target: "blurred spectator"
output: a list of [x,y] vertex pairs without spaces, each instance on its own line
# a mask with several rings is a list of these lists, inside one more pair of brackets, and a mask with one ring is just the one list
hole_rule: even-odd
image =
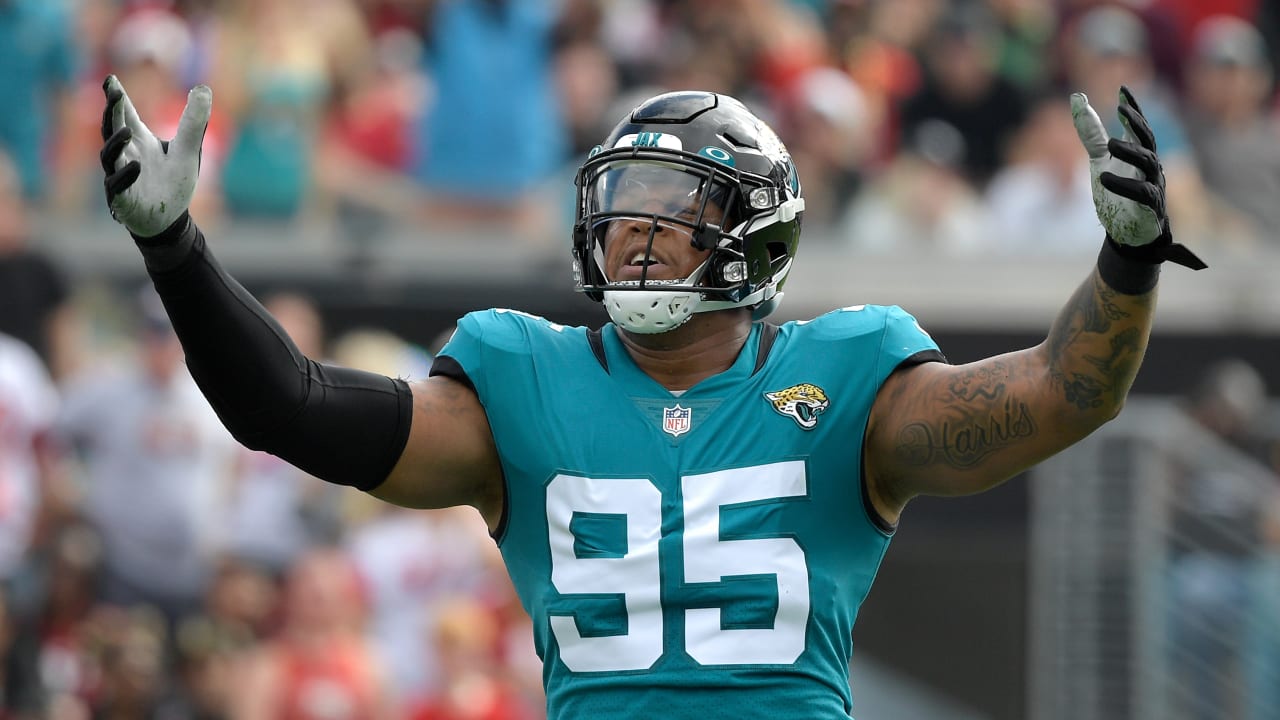
[[[308,546],[320,541],[332,542],[338,533],[337,522],[340,488],[316,481],[300,470],[270,454],[236,447],[234,469],[225,494],[225,512],[220,516],[222,543],[225,552],[237,559],[258,565],[279,576]],[[325,357],[323,321],[314,305],[301,294],[281,293],[266,298],[264,305],[304,354],[314,358]]]
[[[108,50],[113,71],[129,89],[131,99],[140,116],[148,118],[152,130],[161,138],[172,138],[176,133],[178,123],[187,100],[188,85],[186,71],[193,59],[194,41],[190,28],[183,18],[168,10],[157,7],[138,10],[125,15],[112,34]],[[219,192],[221,162],[226,150],[226,127],[220,109],[215,109],[205,133],[202,149],[199,183],[191,205],[191,212],[203,222],[216,222],[221,212],[221,198]],[[223,104],[219,97],[218,108]]]
[[23,640],[29,638],[21,618],[14,610],[6,586],[0,583],[0,716],[14,720],[33,720],[44,717],[44,699],[40,691],[39,667],[29,647],[24,647]]
[[120,605],[154,604],[172,621],[198,606],[212,568],[212,515],[220,486],[225,483],[234,443],[185,370],[181,348],[154,291],[148,287],[138,295],[137,358],[116,369],[98,366],[68,383],[58,429],[78,451],[83,470],[86,514],[94,521],[103,538],[105,557],[103,600]]
[[570,151],[574,158],[584,157],[589,150],[600,141],[602,124],[615,121],[607,114],[619,89],[616,67],[608,52],[596,42],[578,41],[559,49],[556,55],[556,74],[559,98],[566,128],[570,141]]
[[269,636],[277,630],[281,588],[285,575],[277,576],[271,574],[258,565],[225,557],[220,559],[205,595],[202,613],[190,616],[191,623],[184,623],[183,631],[193,633],[198,638],[205,635],[213,636],[201,642],[217,644],[248,644]]
[[906,144],[890,166],[867,187],[850,209],[838,232],[856,252],[950,255],[973,254],[991,246],[991,234],[989,218],[980,197],[963,172],[963,160],[967,145],[959,130],[940,120],[930,120],[916,126]]
[[[422,190],[406,175],[412,164],[413,128],[429,100],[429,85],[420,73],[422,42],[412,31],[397,28],[383,32],[374,39],[375,69],[366,80],[348,88],[337,101],[329,117],[317,158],[317,182],[334,201],[340,217],[346,220],[411,220],[422,201]],[[352,228],[352,235],[369,234],[366,228]]]
[[17,170],[4,150],[0,148],[0,310],[0,332],[10,335],[32,347],[55,377],[61,377],[73,364],[71,311],[67,299],[68,292],[62,271],[50,258],[32,246],[34,215],[22,194]]
[[441,685],[438,693],[409,712],[409,720],[533,720],[537,715],[528,705],[514,686],[496,669],[498,658],[496,650],[500,639],[499,626],[491,611],[467,596],[458,596],[442,604],[437,613],[428,636],[441,663]]
[[128,609],[100,606],[88,621],[86,646],[94,661],[93,674],[94,683],[87,698],[92,717],[104,720],[132,720],[136,718],[166,717],[163,708],[170,707],[173,699],[166,678],[166,652],[168,632],[164,618],[152,609],[140,607]]
[[1187,129],[1203,179],[1214,200],[1213,225],[1224,239],[1267,243],[1280,248],[1276,230],[1280,225],[1280,130],[1271,106],[1273,76],[1264,40],[1257,29],[1244,20],[1225,16],[1207,18],[1196,31],[1193,54],[1188,65],[1186,104]]
[[985,0],[997,26],[998,39],[995,66],[997,74],[1026,91],[1033,92],[1043,88],[1050,76],[1049,53],[1056,28],[1055,8],[1052,0]]
[[301,720],[374,720],[391,717],[392,705],[380,661],[361,633],[366,614],[357,577],[347,555],[332,549],[314,549],[292,566],[286,582],[281,628],[277,636],[255,650],[237,667],[236,689],[229,716],[235,720],[294,718]]
[[[85,630],[93,619],[102,560],[102,546],[97,534],[83,519],[62,523],[51,533],[52,537],[32,556],[32,564],[39,570],[27,590],[33,597],[25,598],[22,613],[23,643],[33,662],[40,670],[29,691],[39,693],[50,710],[63,703],[75,706],[94,694],[99,672],[92,655],[96,650]],[[60,717],[52,712],[49,717]]]
[[191,623],[183,625],[177,641],[176,673],[180,696],[173,702],[179,713],[175,716],[193,720],[222,720],[229,717],[232,700],[237,690],[235,683],[235,666],[245,649],[239,639],[218,633],[209,626]]
[[189,616],[178,627],[174,644],[175,676],[179,692],[176,702],[180,707],[180,717],[213,719],[230,717],[233,699],[237,691],[237,664],[274,630],[279,598],[279,582],[255,565],[225,558],[219,564],[206,595],[203,613]]
[[[1182,238],[1191,243],[1201,242],[1208,232],[1207,205],[1202,183],[1195,166],[1183,128],[1177,116],[1176,99],[1155,73],[1147,27],[1139,16],[1129,9],[1116,5],[1101,5],[1068,22],[1063,29],[1063,57],[1067,92],[1085,92],[1097,108],[1112,108],[1122,85],[1129,87],[1139,101],[1144,114],[1158,142],[1160,156],[1166,177],[1168,202],[1172,224]],[[1111,136],[1120,138],[1124,132],[1117,113],[1112,112],[1101,116]]]
[[336,363],[343,366],[375,372],[392,377],[398,377],[410,380],[419,380],[427,377],[432,359],[431,353],[419,346],[408,342],[389,330],[372,327],[356,327],[341,334],[333,341],[331,355]]
[[1196,29],[1205,19],[1216,16],[1228,16],[1248,20],[1263,12],[1266,6],[1276,4],[1267,0],[1151,0],[1147,5],[1148,12],[1153,15],[1160,15],[1169,18],[1169,24],[1175,31],[1174,40],[1179,51],[1188,55],[1194,48]]
[[926,70],[924,86],[904,103],[901,116],[902,137],[909,140],[923,123],[942,121],[956,128],[964,137],[966,149],[961,168],[967,178],[981,189],[1005,160],[1007,138],[1024,123],[1027,113],[1027,101],[1019,89],[995,71],[995,56],[998,39],[992,19],[978,4],[953,5],[933,29],[923,50]]
[[1010,253],[1028,255],[1049,254],[1096,253],[1099,237],[1104,235],[1093,203],[1088,157],[1078,141],[1067,96],[1047,96],[1034,106],[1027,124],[1011,141],[1010,163],[999,170],[988,186],[985,197],[991,216],[993,240]]
[[779,126],[794,139],[788,146],[803,182],[806,201],[805,222],[827,227],[841,217],[860,188],[877,139],[883,132],[879,108],[870,105],[862,91],[845,72],[828,66],[808,71],[796,80],[788,102],[785,122]]
[[[1251,479],[1214,465],[1185,467],[1173,484],[1170,560],[1170,606],[1177,609],[1179,619],[1170,630],[1170,667],[1176,682],[1185,683],[1191,700],[1184,717],[1199,720],[1216,719],[1247,702],[1242,692],[1246,670],[1231,661],[1246,645],[1246,639],[1252,631],[1243,621],[1253,616],[1250,605],[1258,600],[1250,594],[1254,568],[1263,533],[1267,493],[1277,488],[1258,489]],[[1247,455],[1265,461],[1269,459],[1268,439],[1259,433],[1268,391],[1258,369],[1239,359],[1226,359],[1211,366],[1187,398],[1186,411],[1205,431]]]
[[223,169],[222,191],[227,211],[234,216],[283,220],[292,219],[313,198],[315,163],[320,130],[331,100],[339,89],[357,87],[372,66],[366,27],[346,0],[311,2],[300,0],[230,0],[220,17],[211,80],[218,93],[218,103],[234,127]]
[[21,569],[25,555],[31,546],[44,505],[44,499],[51,484],[54,467],[54,459],[48,443],[48,435],[58,411],[58,394],[44,366],[31,348],[17,339],[0,334],[0,581],[12,581]]
[[0,3],[0,96],[5,98],[9,112],[0,113],[0,147],[15,159],[24,195],[30,200],[44,198],[55,189],[74,186],[60,169],[77,162],[87,150],[72,141],[80,135],[72,131],[75,126],[74,94],[78,60],[74,38],[76,23],[72,5],[62,0],[7,0]]
[[868,24],[873,35],[897,47],[913,51],[920,50],[926,45],[943,15],[953,8],[951,0],[899,0],[892,2],[872,2]]
[[538,202],[536,191],[564,163],[568,147],[555,84],[551,40],[562,2],[543,0],[440,0],[429,5],[426,69],[435,86],[434,98],[417,129],[414,174],[431,193],[427,216],[433,224],[457,223],[492,224],[525,237],[544,237],[554,219],[545,203]]
[[404,703],[419,702],[431,694],[442,691],[441,661],[423,641],[436,617],[438,607],[445,598],[476,593],[492,580],[485,570],[498,570],[483,560],[488,553],[497,553],[481,519],[470,507],[426,512],[379,504],[378,514],[354,530],[347,546],[366,588],[371,611],[371,634],[383,658],[388,662],[389,680]]
[[706,13],[709,17],[695,37],[701,42],[713,35],[731,18],[740,18],[744,46],[743,81],[730,92],[739,96],[752,96],[751,87],[756,86],[760,94],[776,103],[793,91],[797,83],[817,69],[829,66],[833,61],[819,17],[808,8],[789,0],[740,0],[726,3],[687,3],[689,7],[717,10]]
[[34,720],[42,715],[47,695],[42,671],[42,629],[32,622],[33,616],[51,614],[60,608],[58,597],[46,592],[47,577],[58,574],[59,566],[42,551],[56,541],[49,538],[56,520],[64,511],[66,498],[60,497],[55,458],[47,439],[58,410],[59,397],[44,365],[27,344],[0,332],[0,716]]

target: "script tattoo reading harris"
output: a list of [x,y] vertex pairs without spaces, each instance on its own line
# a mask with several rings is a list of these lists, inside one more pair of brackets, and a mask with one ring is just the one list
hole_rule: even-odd
[[946,390],[950,401],[943,407],[944,417],[930,422],[915,422],[904,427],[899,433],[897,452],[908,464],[921,466],[940,461],[955,468],[969,468],[975,466],[992,453],[1021,439],[1033,436],[1037,428],[1027,403],[1007,395],[1005,381],[1011,370],[1009,363],[997,362],[992,365],[971,370],[953,381]]

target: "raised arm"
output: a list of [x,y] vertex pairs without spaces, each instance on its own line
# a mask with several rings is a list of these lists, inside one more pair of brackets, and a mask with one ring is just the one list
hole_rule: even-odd
[[1095,269],[1059,313],[1045,341],[1035,347],[960,366],[933,363],[909,367],[890,376],[877,395],[867,433],[866,473],[871,499],[884,519],[894,522],[907,502],[916,495],[965,495],[986,490],[1080,440],[1119,413],[1144,356],[1152,323],[1160,264],[1167,259],[1199,270],[1205,265],[1183,246],[1173,243],[1165,209],[1163,176],[1155,151],[1155,140],[1131,95],[1122,88],[1120,112],[1126,131],[1124,139],[1110,139],[1083,95],[1072,96],[1072,106],[1078,132],[1090,156],[1095,203],[1107,235]]
[[115,76],[104,83],[107,100],[102,122],[104,185],[112,215],[132,233],[185,351],[189,371],[229,431],[248,448],[267,451],[324,480],[369,491],[385,500],[412,507],[476,506],[494,528],[501,513],[502,489],[499,465],[485,414],[473,392],[453,380],[441,377],[414,384],[363,371],[325,365],[303,355],[261,304],[219,266],[187,211],[198,174],[201,142],[213,99],[208,87],[192,89],[174,140],[162,143],[142,122]]

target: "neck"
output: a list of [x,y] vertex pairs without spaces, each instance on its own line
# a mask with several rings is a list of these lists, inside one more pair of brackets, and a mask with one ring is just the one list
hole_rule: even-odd
[[641,370],[669,390],[686,390],[706,378],[725,371],[735,362],[751,331],[751,318],[749,309],[740,308],[696,314],[679,327],[667,332],[655,334],[635,334],[620,329],[619,336],[631,357]]

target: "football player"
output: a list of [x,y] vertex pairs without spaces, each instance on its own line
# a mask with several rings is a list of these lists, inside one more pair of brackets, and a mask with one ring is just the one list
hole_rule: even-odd
[[474,505],[486,520],[533,624],[551,718],[849,718],[853,705],[848,680],[854,620],[907,504],[918,495],[963,495],[990,488],[1086,436],[1119,413],[1147,346],[1162,261],[1203,266],[1170,232],[1154,139],[1132,95],[1122,89],[1118,107],[1127,131],[1112,140],[1083,94],[1071,97],[1076,127],[1091,160],[1095,203],[1106,234],[1096,266],[1064,306],[1042,344],[975,363],[951,366],[912,317],[897,307],[856,305],[781,327],[764,321],[779,301],[798,248],[805,200],[793,163],[775,133],[738,101],[712,92],[676,92],[652,97],[627,114],[579,169],[572,255],[577,289],[604,304],[612,321],[597,329],[564,326],[515,311],[491,310],[465,315],[426,379],[415,383],[318,363],[301,354],[259,303],[221,269],[186,208],[197,179],[201,136],[213,99],[207,86],[194,88],[178,136],[164,143],[143,125],[118,80],[107,78],[101,159],[109,208],[133,236],[186,349],[190,370],[229,429],[246,445],[279,455],[312,474],[411,508]]

